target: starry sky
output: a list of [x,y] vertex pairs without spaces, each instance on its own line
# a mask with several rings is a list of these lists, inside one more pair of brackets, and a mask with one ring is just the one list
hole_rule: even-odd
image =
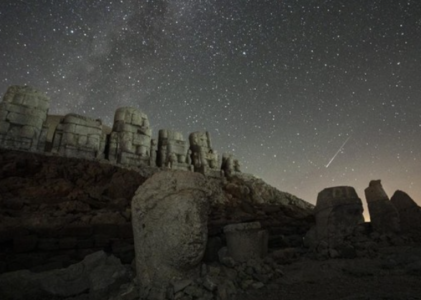
[[115,109],[122,106],[133,106],[148,114],[155,137],[159,129],[169,128],[181,131],[186,138],[193,131],[208,130],[212,137],[213,146],[219,153],[232,152],[241,160],[244,172],[252,173],[280,189],[314,203],[320,190],[329,186],[348,185],[356,188],[360,198],[365,199],[363,191],[371,179],[380,179],[390,197],[396,189],[404,190],[421,205],[421,0],[190,0],[0,0],[0,90],[3,94],[9,85],[32,85],[47,93],[52,99],[50,114],[78,113],[102,120],[111,126]]

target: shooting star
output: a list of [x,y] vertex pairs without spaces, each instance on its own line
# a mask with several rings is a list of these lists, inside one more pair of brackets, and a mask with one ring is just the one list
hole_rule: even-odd
[[352,136],[349,136],[342,145],[339,149],[331,159],[329,162],[325,167],[328,168],[333,161],[343,148],[346,144],[350,138]]

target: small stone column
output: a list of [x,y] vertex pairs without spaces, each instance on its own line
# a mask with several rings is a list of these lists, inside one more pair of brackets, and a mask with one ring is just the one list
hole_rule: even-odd
[[369,187],[365,189],[365,194],[367,202],[372,226],[375,231],[380,233],[395,232],[400,231],[400,222],[399,215],[396,209],[390,201],[388,197],[381,184],[381,180],[373,180],[369,183]]
[[229,256],[240,263],[251,259],[262,258],[267,254],[267,246],[268,240],[267,235],[267,231],[261,229],[261,224],[258,222],[233,224],[224,227],[224,232],[226,236],[228,252]]

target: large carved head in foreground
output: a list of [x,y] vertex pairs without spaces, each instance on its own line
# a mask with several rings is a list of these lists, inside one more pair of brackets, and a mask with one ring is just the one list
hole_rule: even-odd
[[210,194],[205,176],[197,173],[178,171],[168,171],[157,173],[145,182],[138,190],[132,201],[132,220],[135,242],[136,264],[139,281],[144,295],[151,289],[168,286],[172,281],[195,277],[199,271],[199,266],[205,251],[207,240],[208,199]]

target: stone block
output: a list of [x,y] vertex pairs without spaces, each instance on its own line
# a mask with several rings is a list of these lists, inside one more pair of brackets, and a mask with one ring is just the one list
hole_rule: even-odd
[[62,140],[61,143],[65,144],[63,145],[68,145],[76,147],[78,143],[77,136],[75,133],[65,132],[63,132]]
[[143,145],[149,148],[150,148],[150,146],[151,140],[149,136],[139,134],[135,134],[133,135],[133,139],[132,141],[134,145]]
[[75,128],[76,126],[75,132],[82,135],[88,135],[93,134],[100,135],[102,134],[102,130],[101,127],[94,127],[90,126],[76,125]]
[[1,104],[0,102],[0,110],[2,111],[19,113],[20,114],[27,114],[28,107],[23,106],[23,105],[6,102],[2,102]]
[[77,145],[80,146],[78,145],[82,146],[87,144],[87,136],[85,135],[77,135]]
[[[0,106],[0,121],[5,121],[7,116],[9,112],[9,111],[2,109],[2,106]],[[1,102],[0,105],[2,104]]]
[[34,235],[29,235],[25,236],[19,236],[14,238],[13,241],[13,248],[16,253],[23,253],[33,251],[37,246],[38,241],[38,237]]
[[67,237],[69,238],[65,238],[59,239],[58,244],[60,249],[72,249],[76,248],[78,241],[76,238],[72,237]]
[[261,238],[265,235],[261,233],[261,226],[259,222],[252,222],[250,223],[244,223],[234,224],[228,225],[224,227],[224,232],[226,236],[228,251],[230,257],[239,262],[243,262],[251,259],[262,258],[268,246],[263,244],[266,242]]
[[18,104],[10,103],[3,103],[5,102],[1,103],[0,110],[3,108],[5,110],[9,112],[13,112],[19,114],[20,114],[37,117],[44,120],[46,119],[47,112],[44,110],[32,107],[30,107]]
[[93,230],[91,226],[75,225],[74,225],[67,227],[63,228],[61,232],[61,236],[66,237],[88,237],[92,235],[93,234]]
[[39,107],[39,102],[38,97],[28,94],[30,95],[24,95],[21,100],[21,104],[24,105],[31,107]]
[[0,121],[0,134],[7,134],[8,130],[9,132],[10,127],[10,123],[6,121]]
[[98,134],[89,134],[87,137],[87,141],[86,145],[91,148],[94,149],[100,149],[101,141],[100,135]]
[[103,248],[109,246],[111,240],[110,240],[109,236],[98,234],[99,235],[94,235],[94,247],[99,248]]
[[93,248],[94,244],[94,240],[92,239],[78,239],[77,241],[76,248],[81,249],[86,249]]
[[20,130],[19,136],[25,138],[34,139],[38,138],[39,134],[39,130],[35,127],[31,126],[22,126],[22,128]]
[[94,227],[94,234],[98,235],[102,235],[110,237],[118,237],[119,227],[119,225],[113,224],[95,224]]
[[59,249],[58,240],[54,239],[40,239],[38,243],[38,249],[43,250],[45,250],[50,251]]
[[7,119],[10,123],[18,125],[27,125],[32,126],[37,128],[41,128],[44,121],[43,119],[37,116],[26,115],[13,112],[10,112],[7,117]]
[[141,128],[135,125],[124,123],[125,124],[120,124],[120,131],[123,132],[129,132],[134,134],[138,134],[141,129]]

